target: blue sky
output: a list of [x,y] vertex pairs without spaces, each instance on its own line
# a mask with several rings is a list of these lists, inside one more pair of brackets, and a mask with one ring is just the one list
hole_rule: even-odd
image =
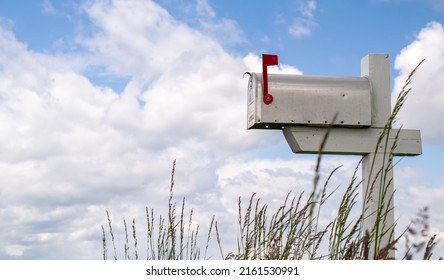
[[[225,231],[225,246],[234,250],[237,197],[248,198],[253,192],[272,205],[280,202],[289,191],[297,192],[310,189],[316,157],[292,154],[280,131],[246,131],[246,80],[241,77],[245,71],[260,71],[260,54],[267,53],[279,54],[280,70],[314,75],[360,76],[360,59],[368,53],[386,53],[390,55],[392,93],[398,93],[406,77],[419,61],[426,57],[412,84],[413,90],[397,122],[405,127],[422,130],[423,156],[402,159],[395,169],[396,212],[401,228],[424,206],[430,206],[431,231],[444,239],[444,174],[440,159],[444,153],[444,28],[444,2],[440,0],[360,0],[326,1],[316,0],[254,1],[169,0],[149,1],[93,1],[12,0],[0,2],[0,167],[0,259],[101,259],[101,226],[106,224],[106,209],[111,213],[117,233],[122,237],[122,218],[136,218],[142,229],[146,205],[162,211],[166,205],[172,161],[177,160],[176,194],[179,199],[186,196],[189,207],[195,209],[195,220],[205,226],[214,214]],[[358,162],[358,157],[327,156],[323,162],[323,179],[335,166],[344,165],[333,181],[333,186],[345,186]],[[323,218],[327,220],[335,216],[333,205]],[[442,245],[436,253],[444,256]]]

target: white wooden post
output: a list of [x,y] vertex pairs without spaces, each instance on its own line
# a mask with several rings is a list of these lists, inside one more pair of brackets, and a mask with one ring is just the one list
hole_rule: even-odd
[[[373,152],[363,155],[362,166],[363,192],[363,221],[362,234],[372,234],[373,240],[370,249],[369,256],[372,257],[376,249],[386,247],[393,239],[392,233],[394,233],[394,196],[393,173],[393,167],[392,163],[389,159],[389,154],[391,146],[385,147],[385,141],[383,140],[378,148],[377,153]],[[371,54],[364,57],[361,61],[361,76],[368,77],[372,85],[372,127],[384,129],[391,114],[390,76],[389,55]],[[390,250],[389,256],[394,258],[394,250]]]

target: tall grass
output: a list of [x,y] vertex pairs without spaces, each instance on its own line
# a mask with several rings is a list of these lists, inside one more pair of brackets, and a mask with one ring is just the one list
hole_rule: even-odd
[[[174,160],[173,164],[170,184],[168,204],[168,212],[166,216],[161,215],[163,214],[156,215],[154,209],[146,207],[146,245],[147,249],[146,254],[148,260],[194,260],[208,257],[206,257],[213,229],[217,230],[217,223],[213,217],[210,224],[207,236],[207,244],[203,253],[198,242],[199,232],[199,226],[193,226],[193,209],[186,213],[185,197],[179,206],[174,200],[175,168],[176,163]],[[123,219],[125,233],[124,252],[124,258],[128,260],[132,259],[139,260],[138,244],[135,218],[132,222],[132,231],[133,245],[130,243],[127,224],[125,219]],[[107,211],[109,234],[112,243],[114,255],[114,259],[117,259],[117,253],[113,229],[111,220]],[[102,225],[103,237],[103,258],[108,260],[108,250],[107,235]],[[220,237],[218,233],[217,239],[220,245]]]
[[[211,241],[215,241],[222,259],[263,260],[318,259],[350,260],[355,259],[392,259],[392,251],[400,248],[400,240],[405,239],[405,253],[402,259],[411,259],[422,252],[422,259],[430,259],[437,242],[436,235],[430,235],[427,208],[421,210],[408,228],[400,236],[395,236],[394,225],[386,225],[387,215],[393,210],[390,203],[393,197],[389,197],[389,203],[385,200],[391,180],[387,176],[393,166],[393,154],[396,147],[396,135],[394,144],[390,148],[388,144],[389,135],[399,111],[403,105],[411,88],[409,88],[413,76],[422,61],[410,74],[398,97],[392,113],[375,148],[375,155],[382,145],[387,158],[382,160],[385,164],[380,170],[374,170],[375,157],[372,162],[371,173],[376,173],[363,198],[363,208],[361,213],[365,213],[365,208],[374,190],[378,190],[378,210],[371,215],[376,215],[375,223],[370,231],[363,232],[363,222],[365,218],[362,214],[357,216],[353,214],[358,201],[359,189],[363,182],[359,180],[357,175],[361,162],[358,163],[337,207],[337,217],[325,225],[319,223],[325,204],[338,189],[328,192],[327,188],[331,179],[341,167],[336,167],[329,175],[324,183],[320,185],[320,170],[322,155],[318,155],[311,193],[294,195],[288,193],[280,207],[270,213],[269,206],[253,193],[246,204],[239,197],[237,206],[238,210],[237,218],[238,230],[237,247],[225,254],[222,249],[222,241],[217,222],[213,215],[203,244],[199,241],[199,227],[193,224],[193,209],[186,211],[185,197],[179,205],[174,201],[175,169],[175,160],[172,167],[167,216],[156,215],[154,209],[146,207],[146,233],[147,260],[185,260],[207,259],[207,253]],[[132,234],[128,234],[127,222],[124,218],[125,239],[124,246],[124,259],[139,259],[139,245],[136,232],[136,220],[132,220]],[[103,259],[108,259],[108,247],[112,246],[113,259],[117,259],[117,252],[111,218],[107,210],[108,231],[102,226]],[[321,152],[329,136],[328,130],[319,148]],[[390,241],[384,245],[383,239]]]

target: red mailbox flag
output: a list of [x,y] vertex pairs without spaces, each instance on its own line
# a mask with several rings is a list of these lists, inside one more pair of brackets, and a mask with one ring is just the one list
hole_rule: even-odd
[[262,57],[262,62],[263,70],[262,68],[263,78],[263,102],[268,105],[272,103],[273,101],[273,97],[268,91],[268,74],[267,67],[269,66],[278,65],[278,57],[277,55],[263,54]]

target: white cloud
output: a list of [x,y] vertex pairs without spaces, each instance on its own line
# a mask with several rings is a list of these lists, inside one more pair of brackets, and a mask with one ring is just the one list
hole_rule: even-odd
[[[442,202],[444,198],[444,185],[428,186],[425,184],[418,184],[414,185],[406,183],[407,184],[398,184],[403,186],[402,188],[398,188],[396,195],[395,202],[398,206],[395,210],[396,217],[399,217],[398,226],[398,231],[399,233],[410,225],[413,219],[417,217],[419,210],[427,207],[429,216],[427,222],[429,238],[436,233],[437,237],[437,248],[433,251],[433,260],[443,256],[444,252],[444,232],[441,225],[444,224],[444,208]],[[415,201],[414,205],[412,205],[412,201]]]
[[91,37],[87,34],[79,38],[81,44],[87,47],[94,55],[97,64],[106,66],[111,73],[119,75],[135,77],[144,81],[155,78],[184,57],[197,40],[201,43],[206,44],[206,48],[212,48],[214,44],[204,39],[196,32],[177,22],[163,9],[151,1],[114,1],[109,3],[102,1],[94,1],[84,7],[86,12],[96,27]]
[[310,0],[300,6],[299,10],[303,16],[309,19],[313,19],[314,17],[314,11],[316,10],[317,6],[316,1]]
[[[407,77],[422,59],[426,59],[414,75],[411,86],[412,90],[399,114],[398,124],[407,129],[420,129],[423,143],[432,142],[438,142],[444,140],[444,114],[442,109],[444,105],[444,82],[442,78],[444,74],[444,28],[440,22],[431,22],[417,34],[414,41],[404,48],[397,56],[395,60],[395,69],[399,71],[399,75],[395,79],[393,94],[395,100]],[[444,224],[444,219],[442,206],[443,186],[429,183],[430,179],[416,168],[406,168],[399,170],[395,183],[399,186],[396,198],[398,209],[396,213],[401,217],[400,228],[405,228],[419,209],[427,206],[430,210],[430,234],[437,234],[439,241],[436,257],[442,256],[444,235],[439,225]],[[415,207],[411,207],[409,202],[415,201]]]
[[311,35],[313,31],[318,25],[316,21],[314,15],[315,10],[316,12],[317,5],[316,1],[312,0],[307,1],[303,1],[300,5],[298,10],[301,16],[297,17],[291,25],[290,25],[288,30],[289,34],[297,38]]
[[4,249],[8,255],[15,257],[18,257],[23,255],[25,247],[21,245],[17,245],[11,244],[12,245],[7,245]]
[[312,29],[313,27],[312,22],[304,19],[297,19],[296,22],[289,27],[289,33],[293,36],[297,38],[298,38],[311,35]]
[[[260,73],[262,72],[262,64],[261,57],[255,54],[251,53],[250,53],[246,56],[245,56],[243,60],[249,72],[253,72]],[[303,74],[301,70],[293,66],[284,64],[280,64],[276,66],[269,66],[268,68],[269,73],[273,73],[290,74],[302,75]]]
[[[294,159],[290,160],[274,159],[261,159],[246,161],[232,160],[227,162],[217,170],[218,182],[224,193],[223,197],[227,210],[232,203],[237,200],[237,196],[249,197],[252,193],[257,193],[259,197],[263,197],[271,201],[282,201],[290,190],[295,196],[302,192],[311,193],[313,186],[313,181],[316,159]],[[334,168],[342,165],[329,184],[330,192],[340,185],[344,187],[341,192],[344,190],[345,186],[352,177],[352,173],[359,161],[350,158],[342,160],[335,158],[331,158],[322,160],[321,179],[322,184]]]
[[196,9],[198,17],[199,27],[206,35],[215,39],[221,44],[224,45],[237,44],[245,42],[244,36],[242,31],[237,22],[231,19],[227,18],[220,18],[216,17],[216,14],[208,2],[208,0],[197,0]]
[[209,4],[207,0],[197,0],[196,7],[198,14],[204,17],[214,18],[216,15],[215,11],[213,9]]
[[403,124],[404,128],[421,129],[422,138],[426,141],[436,141],[444,139],[444,112],[442,109],[444,106],[444,81],[442,78],[444,75],[444,30],[442,24],[437,22],[431,22],[424,28],[419,33],[414,41],[402,50],[395,60],[395,69],[399,71],[399,76],[395,78],[394,90],[394,94],[393,98],[396,98],[408,75],[422,59],[426,59],[415,74],[411,85],[412,89],[404,106],[401,110],[399,117],[400,119],[399,124]]

